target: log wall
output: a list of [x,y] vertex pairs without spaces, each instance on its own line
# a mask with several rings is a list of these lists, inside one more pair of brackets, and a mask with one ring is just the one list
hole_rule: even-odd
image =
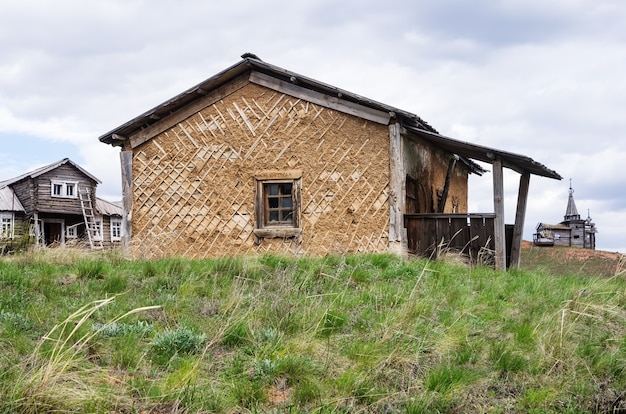
[[92,201],[96,199],[96,183],[70,164],[66,163],[49,172],[38,176],[33,179],[36,209],[40,212],[50,212],[68,214],[77,214],[82,216],[82,211],[80,201],[78,197],[78,188],[75,189],[76,193],[76,198],[60,197],[53,197],[51,188],[52,180],[73,182],[77,182],[80,187],[88,186],[90,190]]

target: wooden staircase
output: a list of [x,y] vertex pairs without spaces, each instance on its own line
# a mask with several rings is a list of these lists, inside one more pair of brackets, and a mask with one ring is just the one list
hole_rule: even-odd
[[90,191],[88,187],[81,187],[78,192],[85,224],[90,246],[93,249],[103,249],[102,237],[101,230],[96,221],[94,209]]

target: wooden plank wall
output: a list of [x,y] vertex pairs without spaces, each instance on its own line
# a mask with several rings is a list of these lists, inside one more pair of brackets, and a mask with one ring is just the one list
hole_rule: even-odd
[[438,254],[447,251],[460,252],[469,256],[472,260],[476,260],[487,251],[493,251],[495,247],[494,240],[494,226],[495,214],[405,214],[405,226],[407,230],[409,252],[416,255],[436,258]]
[[12,187],[15,194],[20,201],[25,210],[26,215],[32,215],[35,207],[35,198],[33,184],[32,179],[28,179],[14,184]]

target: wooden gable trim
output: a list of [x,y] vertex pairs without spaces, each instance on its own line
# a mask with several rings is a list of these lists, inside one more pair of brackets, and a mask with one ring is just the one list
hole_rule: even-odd
[[[211,91],[177,111],[167,116],[161,115],[162,119],[156,123],[152,124],[129,137],[130,145],[133,149],[146,142],[161,133],[171,128],[194,114],[215,103],[243,87],[249,83],[246,75],[242,75],[229,82]],[[207,92],[203,90],[202,93]]]
[[308,89],[302,87],[256,71],[252,71],[249,78],[250,82],[266,87],[270,89],[332,109],[372,121],[384,125],[388,125],[391,118],[390,113],[370,108],[362,105]]

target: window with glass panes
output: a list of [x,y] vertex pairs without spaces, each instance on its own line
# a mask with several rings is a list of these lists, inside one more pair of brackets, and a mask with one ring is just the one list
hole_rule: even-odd
[[121,220],[119,219],[111,219],[111,226],[110,224],[111,230],[111,240],[114,241],[120,241],[121,239]]
[[14,220],[13,213],[0,213],[0,238],[13,238],[13,222]]
[[301,184],[302,170],[287,170],[283,171],[268,170],[255,173],[255,224],[254,233],[256,237],[255,242],[259,242],[265,238],[299,238],[303,232],[300,227],[301,201]]
[[67,182],[63,181],[53,180],[51,183],[51,195],[54,197],[73,198],[77,198],[77,190],[78,182]]
[[279,225],[290,226],[294,226],[294,211],[293,188],[293,182],[276,183],[278,182],[263,183],[264,209],[264,222],[265,226]]

